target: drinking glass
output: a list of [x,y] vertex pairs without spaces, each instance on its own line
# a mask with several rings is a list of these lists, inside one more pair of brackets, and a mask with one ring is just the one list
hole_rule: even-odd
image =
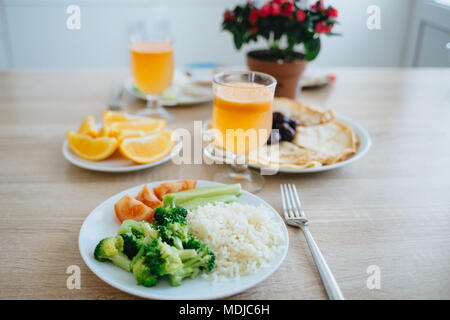
[[146,95],[147,105],[146,109],[138,113],[140,115],[160,118],[170,121],[174,118],[162,107],[161,100],[161,95],[172,83],[174,71],[174,65],[173,48],[169,30],[169,26],[167,21],[152,22],[144,21],[140,21],[137,25],[136,31],[130,36],[131,70],[135,87]]
[[234,71],[236,72],[220,73],[214,76],[213,83],[214,102],[212,122],[213,142],[216,149],[223,150],[232,156],[231,166],[219,172],[214,176],[214,180],[226,183],[240,183],[245,190],[252,192],[256,192],[262,189],[265,179],[258,173],[248,168],[248,155],[263,146],[269,138],[272,126],[272,105],[277,80],[271,76],[263,73],[247,71]]

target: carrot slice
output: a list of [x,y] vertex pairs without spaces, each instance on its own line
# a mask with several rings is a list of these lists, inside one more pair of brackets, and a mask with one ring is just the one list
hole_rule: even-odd
[[153,218],[154,214],[153,209],[147,206],[142,202],[135,199],[128,195],[123,196],[114,206],[116,216],[119,221],[122,222],[125,220],[130,219],[137,221],[141,221],[145,220],[150,222]]
[[155,208],[163,205],[163,202],[156,197],[149,189],[147,185],[146,184],[138,194],[136,198],[136,200],[140,201],[149,207],[153,209],[155,209]]
[[196,187],[196,180],[184,179],[186,180],[182,180],[174,182],[170,182],[164,183],[158,186],[153,188],[153,191],[156,196],[161,201],[164,195],[169,193],[173,193],[186,190],[193,189]]

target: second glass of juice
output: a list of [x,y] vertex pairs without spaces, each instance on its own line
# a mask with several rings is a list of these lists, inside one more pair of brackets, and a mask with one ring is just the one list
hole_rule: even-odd
[[[272,127],[272,105],[276,84],[276,80],[269,75],[263,73],[243,71],[217,74],[214,78],[213,82],[214,102],[212,122],[212,126],[215,131],[215,138],[214,142],[217,147],[233,154],[235,160],[239,157],[247,158],[248,154],[264,145],[267,141]],[[243,166],[233,162],[231,169],[219,172],[214,179],[225,183],[241,183],[245,190],[252,192],[259,191],[264,184],[264,177],[248,169],[245,160]]]

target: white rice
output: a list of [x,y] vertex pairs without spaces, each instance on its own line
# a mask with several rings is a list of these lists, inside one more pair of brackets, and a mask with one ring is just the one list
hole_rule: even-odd
[[216,281],[252,274],[270,263],[282,247],[283,235],[281,225],[273,219],[271,210],[264,206],[255,206],[236,203],[227,204],[218,203],[214,205],[210,204],[191,211],[187,216],[192,234],[204,242],[216,254],[216,265],[212,272],[206,276],[209,280]]

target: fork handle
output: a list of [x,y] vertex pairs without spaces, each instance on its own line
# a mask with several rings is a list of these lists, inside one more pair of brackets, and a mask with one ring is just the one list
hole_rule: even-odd
[[307,225],[301,225],[301,227],[311,251],[314,260],[328,295],[331,300],[345,300],[345,299],[335,279],[324,258],[320,250],[312,236]]

